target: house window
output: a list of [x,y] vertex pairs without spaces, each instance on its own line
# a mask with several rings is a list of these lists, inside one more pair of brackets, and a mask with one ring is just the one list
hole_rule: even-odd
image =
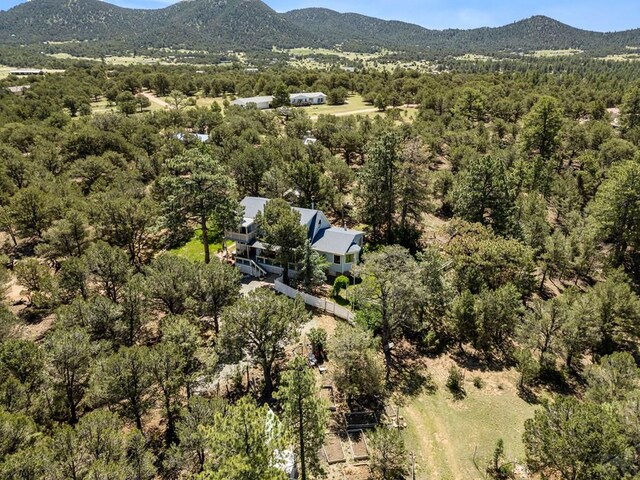
[[335,264],[341,264],[341,256],[339,255],[334,255],[333,262]]
[[352,254],[347,254],[346,257],[346,263],[350,264],[353,263],[354,263],[354,255]]

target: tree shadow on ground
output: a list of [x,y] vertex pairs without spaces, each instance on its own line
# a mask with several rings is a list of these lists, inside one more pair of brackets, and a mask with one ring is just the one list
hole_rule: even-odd
[[547,390],[553,393],[561,395],[574,395],[582,382],[577,378],[569,378],[565,372],[555,369],[544,369],[540,374],[539,379],[539,383],[544,385]]
[[399,393],[409,396],[415,396],[425,391],[431,394],[437,390],[437,386],[428,372],[425,360],[417,351],[414,345],[407,342],[402,342],[393,350],[393,360],[390,387]]
[[527,403],[531,405],[537,405],[541,403],[539,396],[535,391],[528,387],[518,387],[517,392],[518,396]]
[[39,309],[31,306],[27,306],[27,307],[21,310],[17,315],[18,319],[29,325],[36,325],[44,321],[46,317],[53,313],[48,309]]
[[488,354],[484,354],[467,346],[465,350],[457,348],[450,352],[450,356],[456,363],[460,367],[468,371],[485,371],[498,372],[510,367],[511,363],[505,358],[499,357],[495,355]]

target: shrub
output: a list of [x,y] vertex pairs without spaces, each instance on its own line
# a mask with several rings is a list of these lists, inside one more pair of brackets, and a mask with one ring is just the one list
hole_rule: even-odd
[[341,290],[346,290],[347,289],[349,285],[349,278],[343,275],[339,275],[335,280],[333,285],[332,294],[333,297],[336,297],[340,295]]
[[446,385],[456,399],[462,399],[466,394],[464,387],[464,372],[455,366],[452,366],[449,370],[449,374],[447,380]]
[[476,388],[481,389],[483,388],[485,384],[481,377],[477,376],[473,378],[473,384]]
[[310,342],[313,351],[316,356],[324,356],[327,340],[327,333],[325,329],[319,328],[313,328],[308,332],[307,336]]

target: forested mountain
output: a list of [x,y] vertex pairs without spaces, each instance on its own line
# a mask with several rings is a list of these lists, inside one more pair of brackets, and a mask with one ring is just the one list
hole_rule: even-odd
[[156,47],[171,46],[181,46],[192,48],[215,49],[215,47],[235,49],[270,48],[275,45],[283,47],[291,47],[318,43],[306,30],[292,24],[260,0],[195,0],[179,2],[167,8],[153,11],[152,23],[148,26],[139,26],[139,31],[144,32],[141,38],[143,45]]
[[604,33],[581,30],[544,16],[536,16],[497,28],[430,30],[412,24],[395,21],[387,21],[352,13],[340,13],[326,9],[309,8],[292,11],[284,14],[287,19],[314,34],[334,43],[346,43],[345,47],[356,48],[360,46],[380,46],[393,48],[441,50],[447,52],[485,52],[574,48],[589,51],[608,49],[623,49],[630,45],[640,44],[640,30],[634,30],[612,33]]
[[205,0],[183,1],[163,9],[143,10],[122,8],[97,0],[34,0],[17,6],[6,12],[0,12],[0,41],[16,44],[77,40],[122,41],[133,47],[180,47],[210,49],[235,49],[270,48],[274,45],[285,47],[318,44],[311,35],[290,22],[259,0]]
[[295,10],[282,14],[287,20],[331,44],[343,44],[344,48],[357,50],[358,46],[365,48],[375,46],[395,47],[424,46],[428,37],[440,35],[447,36],[447,31],[428,30],[417,25],[398,21],[388,21],[355,13],[339,13],[329,9],[321,8],[309,8]]
[[107,40],[116,37],[133,38],[139,25],[147,22],[155,12],[123,8],[97,0],[37,0],[23,3],[5,12],[0,12],[0,37],[3,42],[18,43],[33,43],[45,41],[96,40]]
[[328,9],[308,8],[279,14],[260,0],[194,0],[181,2],[163,9],[151,10],[125,9],[96,0],[32,0],[0,13],[0,42],[15,44],[76,40],[123,41],[130,47],[178,47],[209,50],[234,49],[254,50],[296,46],[329,47],[339,44],[350,50],[367,50],[382,47],[404,50],[436,50],[448,53],[465,52],[486,52],[573,48],[581,49],[589,52],[623,50],[628,46],[640,46],[640,29],[611,33],[593,32],[574,28],[544,16],[538,16],[496,28],[432,30],[400,21],[388,21],[353,13],[339,13]]

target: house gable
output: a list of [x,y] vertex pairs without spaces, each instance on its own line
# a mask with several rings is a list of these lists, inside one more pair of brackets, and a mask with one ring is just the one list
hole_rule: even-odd
[[[364,232],[344,228],[332,227],[324,213],[321,210],[291,207],[300,214],[300,224],[306,226],[307,236],[314,250],[325,257],[330,262],[329,271],[333,274],[347,273],[352,267],[358,263],[364,239]],[[243,221],[236,232],[225,232],[226,237],[237,242],[237,247],[240,255],[237,259],[237,265],[243,266],[251,265],[252,258],[268,271],[273,272],[282,268],[273,264],[269,258],[264,258],[263,251],[270,248],[260,242],[256,235],[255,218],[259,212],[263,212],[266,204],[270,200],[262,197],[245,197],[240,203],[245,208]],[[249,274],[252,270],[248,266],[245,272]]]

